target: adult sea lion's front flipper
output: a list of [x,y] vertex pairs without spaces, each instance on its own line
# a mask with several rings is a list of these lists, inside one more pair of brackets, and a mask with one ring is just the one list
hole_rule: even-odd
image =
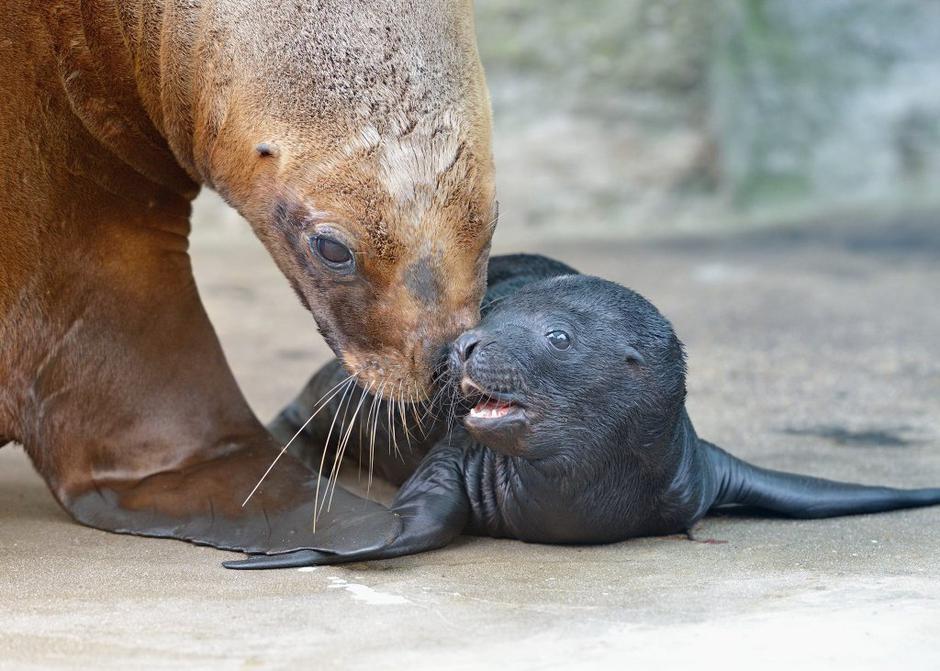
[[[395,557],[437,549],[448,544],[465,529],[470,513],[470,504],[466,494],[461,458],[462,453],[458,448],[440,444],[427,457],[419,468],[398,493],[390,511],[370,512],[337,520],[331,528],[331,543],[317,537],[317,551],[304,550],[288,553],[260,555],[243,560],[224,562],[224,567],[236,569],[266,569],[335,564]],[[386,523],[389,513],[402,523],[400,532],[388,542],[380,532]]]
[[[19,341],[12,344],[33,381],[25,391],[12,390],[20,399],[15,437],[21,442],[58,501],[80,523],[115,532],[180,539],[219,548],[255,552],[278,552],[317,547],[321,543],[341,549],[361,548],[366,538],[381,546],[398,535],[401,522],[382,507],[337,490],[328,511],[324,508],[313,534],[317,475],[289,454],[283,457],[247,504],[241,506],[281,449],[253,414],[239,390],[198,297],[186,252],[186,219],[161,218],[159,230],[150,220],[123,216],[115,223],[99,212],[100,223],[88,223],[94,235],[75,236],[67,253],[95,260],[107,254],[110,261],[94,264],[83,274],[60,272],[44,277],[35,301],[23,301],[23,310],[44,310],[44,318],[13,312],[13,323],[35,323],[28,337],[48,344],[35,351]],[[337,519],[369,513],[363,537],[351,538],[330,532]],[[103,206],[96,200],[86,204],[89,213]],[[327,488],[320,486],[321,503]]]
[[[288,455],[284,456],[251,499],[242,507],[241,502],[277,453],[272,449],[233,451],[210,460],[154,474],[144,479],[103,483],[69,503],[68,508],[77,520],[87,525],[116,532],[179,539],[223,549],[251,552],[281,552],[322,547],[346,551],[383,547],[394,540],[401,531],[400,519],[379,504],[360,498],[338,487],[327,505],[324,501],[330,493],[323,478],[317,492],[316,476]],[[356,534],[351,533],[348,519],[357,520]],[[313,519],[319,506],[316,533],[312,529]]]

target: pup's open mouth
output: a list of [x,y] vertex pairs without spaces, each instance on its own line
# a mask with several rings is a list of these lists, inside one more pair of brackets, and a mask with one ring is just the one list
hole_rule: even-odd
[[524,407],[509,395],[487,391],[465,376],[461,384],[461,390],[470,408],[469,412],[465,419],[465,425],[476,427],[494,427],[505,422],[524,417]]
[[514,411],[519,409],[519,406],[513,402],[505,402],[495,399],[489,398],[479,401],[470,411],[469,416],[473,418],[488,419],[496,419],[505,417]]

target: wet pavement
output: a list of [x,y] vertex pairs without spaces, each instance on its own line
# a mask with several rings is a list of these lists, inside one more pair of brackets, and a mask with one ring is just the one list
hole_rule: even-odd
[[[58,508],[18,447],[0,450],[0,668],[345,668],[577,668],[726,667],[745,660],[754,668],[936,669],[940,655],[940,508],[818,521],[795,521],[734,516],[708,517],[694,532],[699,543],[676,537],[636,540],[604,547],[555,547],[467,537],[444,550],[420,556],[334,568],[238,573],[219,567],[229,554],[176,542],[118,536],[79,527]],[[839,223],[700,238],[682,237],[653,241],[556,241],[523,247],[508,233],[496,251],[541,251],[589,272],[620,281],[648,296],[672,320],[689,353],[689,411],[700,435],[757,464],[835,478],[903,486],[940,485],[940,226],[927,216],[903,222]],[[196,232],[194,248],[200,286],[235,372],[262,419],[270,418],[329,354],[285,281],[247,230],[227,225]]]

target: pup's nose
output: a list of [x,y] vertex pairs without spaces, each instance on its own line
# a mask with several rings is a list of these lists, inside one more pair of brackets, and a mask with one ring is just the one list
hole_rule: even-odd
[[474,350],[480,341],[479,335],[472,331],[469,331],[464,333],[455,340],[452,347],[455,356],[459,363],[466,363],[472,355]]

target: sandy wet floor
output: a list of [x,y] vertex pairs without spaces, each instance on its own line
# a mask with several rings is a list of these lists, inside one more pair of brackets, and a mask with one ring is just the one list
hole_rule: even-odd
[[[734,658],[751,660],[763,670],[831,667],[936,669],[940,647],[940,508],[812,522],[710,517],[695,530],[703,544],[678,538],[645,539],[595,548],[550,547],[470,537],[430,555],[332,568],[235,574],[219,568],[224,553],[181,543],[111,535],[77,526],[58,508],[18,448],[0,451],[0,668],[348,668],[478,668],[489,663],[514,668],[724,666]],[[555,243],[536,248],[588,271],[624,282],[649,297],[672,319],[690,354],[690,411],[700,434],[757,463],[838,478],[911,486],[940,484],[940,230],[926,220],[889,227],[833,225],[793,232],[766,232],[703,240],[681,239],[656,243]],[[329,354],[288,287],[257,243],[240,227],[220,226],[197,232],[194,248],[200,286],[236,373],[261,417],[269,418]]]

